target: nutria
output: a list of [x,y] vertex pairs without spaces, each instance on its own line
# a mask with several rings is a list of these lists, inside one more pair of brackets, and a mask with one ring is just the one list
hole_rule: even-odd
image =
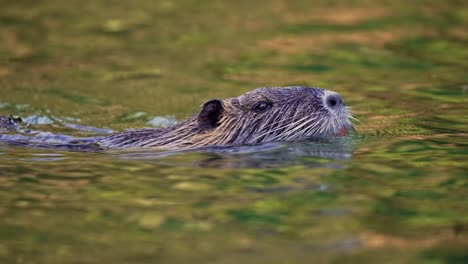
[[97,140],[97,144],[105,148],[154,148],[175,149],[217,145],[238,145],[277,141],[287,141],[316,136],[337,136],[346,134],[352,126],[349,119],[351,115],[340,96],[334,92],[315,87],[271,87],[259,88],[238,97],[230,98],[224,100],[214,99],[203,104],[200,113],[192,116],[180,123],[167,128],[156,128],[122,132],[107,136]]
[[[340,96],[334,92],[315,87],[295,87],[271,87],[259,88],[240,96],[223,100],[213,99],[203,104],[200,112],[177,124],[167,128],[157,128],[128,131],[104,136],[85,138],[75,138],[68,136],[34,132],[32,137],[21,135],[0,135],[0,140],[11,144],[26,146],[55,147],[59,146],[68,149],[80,149],[151,148],[174,149],[191,148],[207,146],[243,145],[279,141],[290,141],[308,137],[323,136],[337,136],[346,134],[352,126],[350,121],[351,115]],[[16,119],[0,116],[0,133],[9,130],[17,130]],[[50,145],[57,140],[63,144]]]

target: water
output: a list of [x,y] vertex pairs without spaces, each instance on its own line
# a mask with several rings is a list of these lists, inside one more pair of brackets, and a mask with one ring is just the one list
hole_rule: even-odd
[[[351,1],[236,1],[231,3],[215,1],[124,1],[5,1],[0,12],[0,113],[30,117],[30,129],[83,137],[120,130],[170,124],[197,111],[202,103],[210,99],[233,97],[260,86],[311,85],[324,87],[339,92],[361,122],[355,122],[357,133],[338,140],[276,143],[253,147],[212,148],[186,152],[169,151],[89,152],[0,145],[0,262],[5,263],[308,263],[464,263],[468,262],[467,94],[468,90],[468,8],[464,1]],[[104,130],[86,130],[87,125]]]

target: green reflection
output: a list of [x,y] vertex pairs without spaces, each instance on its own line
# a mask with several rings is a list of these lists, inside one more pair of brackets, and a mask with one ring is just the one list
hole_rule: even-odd
[[[28,128],[78,136],[91,135],[62,126],[67,122],[117,130],[152,126],[155,117],[173,117],[180,120],[198,111],[201,104],[210,99],[231,97],[261,86],[300,85],[322,86],[339,92],[361,122],[354,122],[358,133],[347,137],[342,145],[318,145],[302,143],[253,153],[88,153],[0,145],[0,263],[405,263],[466,263],[468,243],[467,109],[468,77],[468,8],[463,1],[281,1],[119,1],[44,1],[3,1],[0,13],[0,113],[51,119],[52,125],[32,125]],[[352,152],[341,151],[349,145]]]

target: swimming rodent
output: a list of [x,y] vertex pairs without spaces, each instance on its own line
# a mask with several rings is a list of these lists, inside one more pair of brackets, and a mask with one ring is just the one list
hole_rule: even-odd
[[[334,92],[315,87],[291,86],[293,87],[269,87],[259,88],[239,96],[222,100],[216,99],[210,100],[204,103],[200,112],[179,123],[167,128],[156,128],[135,130],[88,138],[76,138],[69,136],[36,131],[27,135],[6,135],[0,134],[0,140],[14,145],[85,150],[154,148],[163,149],[183,149],[210,146],[247,145],[267,142],[290,141],[311,137],[332,137],[345,135],[353,127],[349,119],[353,117],[339,95]],[[13,131],[18,131],[17,118],[0,116],[0,132]]]
[[219,145],[240,145],[279,141],[288,141],[317,136],[343,136],[353,127],[350,121],[351,115],[340,96],[334,92],[315,87],[291,86],[293,87],[269,87],[259,88],[239,96],[222,100],[216,99],[210,100],[204,103],[200,112],[173,126],[166,128],[154,128],[122,132],[103,137],[96,142],[99,146],[112,149],[117,148],[150,148],[177,149]]

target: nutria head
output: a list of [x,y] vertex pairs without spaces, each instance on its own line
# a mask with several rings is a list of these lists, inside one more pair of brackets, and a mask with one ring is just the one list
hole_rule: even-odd
[[286,87],[282,88],[259,88],[240,96],[223,100],[214,99],[204,103],[200,112],[181,123],[165,129],[150,129],[120,133],[105,138],[99,142],[102,146],[123,148],[132,147],[152,147],[173,148],[194,147],[214,145],[231,145],[252,144],[276,141],[287,141],[316,136],[335,136],[344,135],[352,126],[349,119],[351,116],[342,99],[337,93],[319,88],[301,87]]
[[218,144],[249,144],[276,141],[287,141],[314,136],[332,136],[341,135],[351,127],[349,119],[350,115],[341,97],[336,93],[318,88],[298,87],[288,87],[284,88],[259,88],[238,97],[221,100],[210,100],[204,104],[198,116],[197,121],[201,131],[200,135],[211,135],[204,140]]

